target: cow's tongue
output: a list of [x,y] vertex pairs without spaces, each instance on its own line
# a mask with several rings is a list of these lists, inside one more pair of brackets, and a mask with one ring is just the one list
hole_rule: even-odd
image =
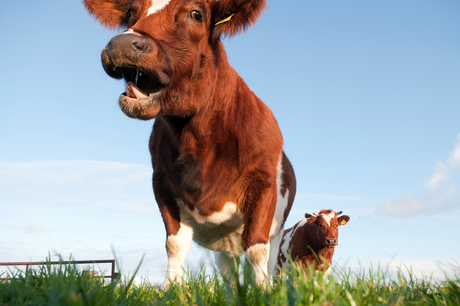
[[126,89],[126,96],[133,98],[139,99],[140,98],[148,98],[148,96],[141,92],[139,89],[133,82],[129,81],[127,84]]

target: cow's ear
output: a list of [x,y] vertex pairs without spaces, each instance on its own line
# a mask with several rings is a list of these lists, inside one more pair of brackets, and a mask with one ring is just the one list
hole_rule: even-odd
[[94,16],[96,20],[100,22],[102,25],[112,29],[123,28],[127,26],[127,13],[130,7],[130,0],[83,0],[84,5],[90,14]]
[[350,219],[350,217],[346,215],[339,217],[338,220],[338,225],[343,225],[347,224]]
[[305,218],[307,219],[307,223],[310,224],[314,223],[317,219],[317,218],[308,213],[305,213]]
[[222,35],[227,36],[234,36],[243,31],[256,22],[266,7],[266,0],[218,0],[220,1],[213,0],[211,3],[212,18],[211,19],[212,34],[214,39],[221,37]]

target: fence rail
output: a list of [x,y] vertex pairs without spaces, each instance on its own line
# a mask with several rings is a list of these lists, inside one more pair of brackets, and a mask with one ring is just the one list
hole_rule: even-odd
[[[115,259],[109,260],[93,260],[71,261],[56,261],[34,262],[0,262],[0,266],[26,266],[26,272],[29,268],[29,266],[37,266],[37,265],[41,266],[50,264],[51,265],[74,264],[103,264],[107,263],[111,264],[111,271],[110,275],[104,275],[103,278],[111,278],[112,281],[119,277],[120,273],[115,272]],[[0,281],[8,280],[11,278],[0,278]]]

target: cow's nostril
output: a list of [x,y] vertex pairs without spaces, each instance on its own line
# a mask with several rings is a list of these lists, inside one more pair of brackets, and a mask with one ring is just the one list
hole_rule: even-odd
[[132,61],[135,61],[142,55],[152,52],[154,49],[152,42],[148,39],[138,35],[130,34],[121,34],[112,38],[107,45],[103,52],[105,52],[107,56],[113,60],[118,60],[122,62],[128,58]]
[[132,45],[135,50],[136,51],[142,53],[147,53],[151,51],[152,51],[153,47],[151,43],[148,39],[142,38],[138,39],[137,39],[132,42]]

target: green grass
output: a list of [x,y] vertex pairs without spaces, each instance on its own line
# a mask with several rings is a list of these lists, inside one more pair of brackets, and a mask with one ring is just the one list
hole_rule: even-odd
[[[0,305],[208,305],[246,305],[250,306],[263,305],[460,305],[460,277],[458,273],[453,277],[440,282],[430,279],[416,279],[410,274],[405,277],[401,270],[394,276],[378,268],[376,272],[371,269],[358,273],[347,270],[337,271],[333,277],[324,278],[323,275],[313,273],[312,277],[306,278],[302,272],[299,276],[296,272],[281,279],[274,279],[272,285],[264,289],[256,285],[248,267],[244,267],[236,281],[230,281],[217,274],[207,275],[204,269],[198,274],[188,274],[184,285],[171,287],[164,291],[158,286],[145,281],[138,285],[133,284],[133,278],[123,277],[112,282],[105,281],[102,277],[89,276],[88,271],[80,271],[73,265],[52,266],[48,264],[34,270],[11,272],[1,277],[15,277],[8,281],[0,284]],[[460,273],[460,266],[455,270]]]

